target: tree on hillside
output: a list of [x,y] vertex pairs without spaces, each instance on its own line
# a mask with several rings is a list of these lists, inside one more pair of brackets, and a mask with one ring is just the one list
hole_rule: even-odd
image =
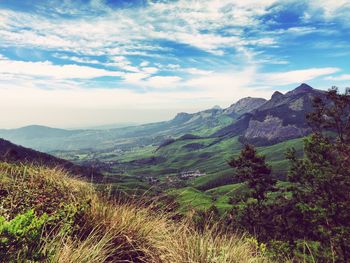
[[234,206],[231,212],[231,218],[229,221],[230,225],[236,229],[237,226],[255,235],[258,235],[259,240],[265,240],[265,238],[273,227],[266,216],[266,206],[267,192],[274,190],[275,181],[272,177],[271,172],[271,168],[265,163],[265,156],[258,155],[255,149],[252,145],[245,145],[241,151],[240,155],[236,158],[232,159],[229,164],[234,170],[235,177],[239,180],[246,183],[249,189],[246,197],[247,199],[237,203],[233,203]]
[[335,131],[340,142],[345,143],[350,143],[350,123],[349,119],[350,105],[350,88],[346,89],[344,94],[339,94],[337,87],[333,87],[326,93],[326,97],[323,99],[317,96],[314,100],[314,111],[307,116],[310,125],[313,129],[315,133],[324,133],[324,131]]
[[344,94],[339,94],[337,88],[332,88],[327,94],[325,99],[319,98],[315,99],[315,111],[308,116],[308,120],[315,129],[315,133],[304,141],[305,158],[298,160],[293,150],[288,153],[288,157],[291,162],[291,167],[289,179],[294,185],[292,190],[294,199],[296,203],[295,208],[300,217],[298,221],[300,238],[319,242],[321,246],[328,249],[337,262],[349,262],[350,258],[350,159],[350,93],[348,89]]
[[255,149],[252,145],[245,145],[241,152],[240,156],[229,161],[229,165],[235,169],[235,174],[238,179],[247,182],[248,187],[252,190],[252,195],[260,204],[265,198],[267,192],[272,190],[274,186],[275,182],[271,175],[271,168],[266,164],[265,160],[265,156],[258,155]]
[[236,203],[229,220],[234,222],[234,227],[238,226],[257,236],[259,242],[265,242],[274,252],[275,256],[285,255],[295,257],[297,261],[310,262],[350,262],[350,121],[350,89],[343,94],[339,94],[337,88],[333,88],[320,98],[315,98],[314,103],[315,110],[306,117],[313,129],[313,133],[304,140],[304,156],[301,160],[293,149],[286,153],[291,165],[288,177],[287,188],[281,188],[273,194],[267,195],[267,191],[271,191],[273,184],[271,180],[269,167],[264,163],[264,158],[257,156],[256,152],[252,146],[245,146],[239,158],[231,160],[230,165],[236,169],[236,174],[252,188],[256,199],[261,200],[255,203],[248,200],[240,203]]

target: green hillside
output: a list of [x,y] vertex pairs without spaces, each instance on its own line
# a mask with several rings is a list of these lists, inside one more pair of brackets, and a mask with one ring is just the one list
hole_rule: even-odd
[[165,212],[155,208],[146,206],[144,201],[132,202],[110,202],[94,190],[88,183],[71,178],[63,171],[48,168],[0,163],[0,262],[7,262],[101,263],[108,262],[136,262],[172,263],[195,262],[211,263],[218,262],[226,263],[239,262],[273,262],[260,252],[253,239],[233,234],[225,234],[209,228],[204,231],[198,232],[190,224],[191,220],[182,220],[172,221]]
[[[118,173],[128,172],[126,174],[144,176],[153,176],[178,175],[181,171],[190,170],[199,170],[207,175],[195,180],[194,185],[200,184],[200,183],[219,176],[232,174],[232,170],[227,163],[232,157],[238,155],[242,146],[237,136],[219,141],[215,138],[194,139],[184,140],[178,140],[159,149],[155,146],[150,146],[139,148],[125,152],[119,156],[110,157],[107,153],[97,155],[100,161],[105,162],[116,160],[118,161],[112,167],[113,171]],[[258,152],[265,155],[267,160],[273,169],[273,173],[282,180],[288,169],[288,163],[285,159],[285,154],[288,148],[294,147],[301,156],[303,149],[303,138],[291,140],[270,146],[258,147]]]

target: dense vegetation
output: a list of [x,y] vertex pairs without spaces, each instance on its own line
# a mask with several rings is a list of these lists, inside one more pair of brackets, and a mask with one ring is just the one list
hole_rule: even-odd
[[327,93],[326,99],[315,98],[315,111],[308,115],[308,119],[315,132],[304,140],[304,158],[297,158],[295,150],[291,149],[286,153],[291,165],[287,182],[288,187],[279,188],[271,178],[270,174],[271,170],[265,163],[263,156],[258,155],[252,146],[246,146],[239,157],[232,160],[229,164],[235,168],[235,177],[240,179],[251,189],[250,194],[243,199],[232,199],[234,207],[226,220],[233,229],[238,226],[242,229],[256,235],[261,243],[265,243],[276,257],[287,256],[308,262],[349,262],[350,258],[350,165],[350,90],[340,95],[335,87]]

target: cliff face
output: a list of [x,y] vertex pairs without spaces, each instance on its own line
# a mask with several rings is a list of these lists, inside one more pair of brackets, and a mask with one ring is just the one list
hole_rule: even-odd
[[244,134],[244,138],[251,142],[257,141],[255,142],[264,141],[272,143],[300,137],[307,135],[310,131],[309,128],[298,127],[297,125],[293,125],[289,124],[287,125],[283,125],[283,120],[277,117],[269,115],[261,122],[256,120],[250,120],[249,125],[247,129]]

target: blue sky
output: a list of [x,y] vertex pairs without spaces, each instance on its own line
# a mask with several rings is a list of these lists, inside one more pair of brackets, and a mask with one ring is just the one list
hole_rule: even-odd
[[218,105],[226,107],[244,96],[264,97],[269,98],[275,89],[284,92],[304,82],[320,89],[326,89],[334,85],[341,87],[349,86],[350,78],[350,15],[350,0],[277,1],[273,0],[213,0],[207,1],[181,0],[177,1],[115,0],[54,0],[50,1],[34,0],[0,0],[0,107],[1,127],[16,127],[35,123],[59,127],[77,127],[122,122],[148,122],[169,119],[179,111],[192,112]]

